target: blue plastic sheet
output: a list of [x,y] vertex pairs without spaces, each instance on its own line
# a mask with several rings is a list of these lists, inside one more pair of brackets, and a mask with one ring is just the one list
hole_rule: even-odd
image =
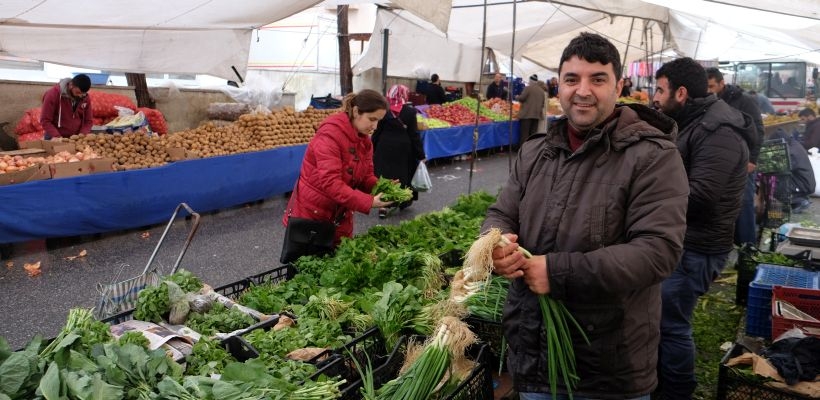
[[0,243],[9,243],[27,240],[89,234],[135,228],[167,221],[179,203],[186,202],[197,212],[208,212],[267,198],[291,191],[298,176],[306,144],[251,153],[182,161],[155,168],[88,175],[75,177],[28,182],[0,187]]
[[[472,152],[474,125],[445,128],[440,128],[420,131],[427,159],[455,156]],[[509,144],[517,144],[519,137],[519,121],[511,121],[479,124],[477,150],[481,150],[496,147],[505,146]]]

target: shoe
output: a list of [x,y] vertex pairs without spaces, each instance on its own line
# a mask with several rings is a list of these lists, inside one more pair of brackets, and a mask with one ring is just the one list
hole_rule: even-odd
[[807,210],[811,204],[811,201],[807,199],[803,199],[801,202],[796,205],[795,204],[792,208],[792,213],[796,214],[800,214]]
[[378,216],[380,219],[384,219],[387,217],[388,211],[386,208],[380,208],[378,211]]

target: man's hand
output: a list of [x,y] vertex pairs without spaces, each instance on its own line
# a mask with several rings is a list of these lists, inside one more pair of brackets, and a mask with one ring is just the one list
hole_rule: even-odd
[[517,235],[511,234],[503,234],[512,243],[504,247],[498,246],[494,248],[492,255],[494,268],[496,273],[508,279],[512,279],[523,277],[531,291],[537,294],[549,294],[549,283],[546,265],[546,257],[542,255],[536,256],[528,259],[518,250]]
[[749,162],[747,165],[747,174],[750,174],[756,170],[756,164]]

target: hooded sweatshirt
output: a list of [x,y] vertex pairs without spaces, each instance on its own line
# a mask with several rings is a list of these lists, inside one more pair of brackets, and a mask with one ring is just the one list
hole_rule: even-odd
[[75,99],[69,92],[67,86],[72,78],[65,78],[44,93],[40,122],[44,129],[46,139],[57,137],[68,137],[80,133],[87,133],[91,132],[93,116],[90,95],[80,99]]

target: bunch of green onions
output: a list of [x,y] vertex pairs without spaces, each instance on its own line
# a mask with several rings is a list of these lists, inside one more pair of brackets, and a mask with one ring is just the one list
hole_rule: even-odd
[[[582,329],[563,303],[546,295],[539,295],[539,303],[544,324],[547,342],[548,377],[553,399],[557,398],[557,389],[559,370],[569,398],[572,399],[572,388],[576,386],[579,381],[576,371],[576,364],[572,340],[570,335],[568,320],[581,334],[586,343],[590,343]],[[464,276],[473,281],[480,279],[489,280],[493,269],[492,252],[495,247],[504,247],[512,243],[504,236],[498,228],[492,228],[475,241],[466,255],[464,267]],[[532,258],[532,254],[524,248],[519,246],[518,251],[522,253],[526,259]]]
[[474,335],[465,324],[455,317],[445,317],[440,324],[435,336],[427,343],[421,353],[399,377],[386,383],[378,392],[377,399],[382,400],[426,400],[433,394],[440,385],[450,367],[454,357],[463,357],[466,348],[477,340]]

